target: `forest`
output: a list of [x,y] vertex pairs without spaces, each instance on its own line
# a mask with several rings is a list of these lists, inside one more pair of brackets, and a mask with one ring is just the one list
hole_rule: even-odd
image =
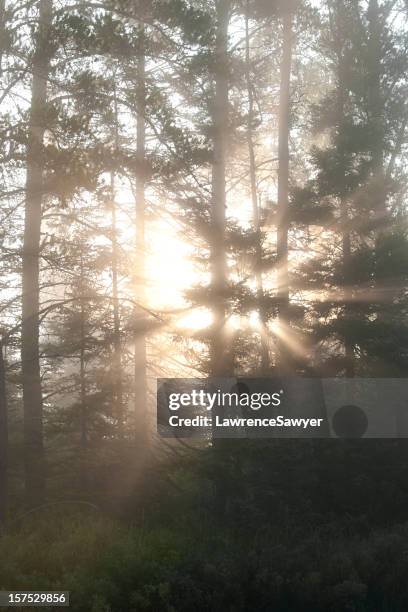
[[406,379],[408,369],[408,0],[0,0],[0,590],[70,591],[70,609],[80,612],[200,611],[247,612],[401,612],[408,609],[408,439],[168,440],[159,435],[156,422],[156,386],[160,378],[249,377]]

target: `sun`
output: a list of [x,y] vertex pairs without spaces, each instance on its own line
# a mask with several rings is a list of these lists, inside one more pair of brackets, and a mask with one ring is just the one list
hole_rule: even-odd
[[213,315],[209,309],[203,308],[196,308],[192,309],[186,314],[177,319],[176,328],[188,330],[197,331],[201,329],[205,329],[211,326],[213,322]]

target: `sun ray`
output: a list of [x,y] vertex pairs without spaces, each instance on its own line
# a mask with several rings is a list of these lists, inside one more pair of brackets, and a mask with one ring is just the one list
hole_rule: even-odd
[[280,321],[275,321],[271,327],[272,332],[279,340],[283,342],[293,355],[303,358],[307,358],[309,354],[306,345],[304,338],[300,334],[288,325],[283,323]]

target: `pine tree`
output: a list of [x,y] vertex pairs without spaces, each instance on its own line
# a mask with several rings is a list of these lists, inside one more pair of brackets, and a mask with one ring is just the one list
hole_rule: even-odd
[[214,148],[213,152],[212,179],[211,225],[212,229],[211,256],[212,266],[213,313],[214,319],[212,334],[211,357],[211,372],[213,376],[220,376],[229,371],[226,356],[226,337],[225,333],[226,317],[226,309],[225,298],[227,287],[227,268],[225,248],[226,214],[226,164],[228,125],[229,121],[228,106],[228,28],[231,6],[229,0],[218,0],[216,7],[216,15],[217,25],[214,62],[213,138]]
[[38,34],[33,60],[33,72],[29,135],[27,153],[26,208],[23,253],[22,322],[22,337],[21,341],[23,380],[25,449],[25,469],[27,502],[28,506],[37,505],[43,501],[45,492],[44,454],[42,422],[43,418],[41,380],[39,353],[39,283],[41,222],[44,193],[44,172],[45,164],[43,139],[46,125],[45,109],[47,102],[47,84],[50,66],[50,48],[49,44],[52,15],[52,0],[41,0],[39,7]]
[[[366,14],[356,2],[328,3],[330,38],[326,38],[325,49],[331,59],[335,85],[316,109],[315,117],[318,130],[330,130],[330,140],[325,148],[313,148],[312,155],[318,177],[310,180],[306,190],[296,192],[293,205],[298,208],[306,197],[321,211],[321,228],[331,237],[331,244],[322,249],[322,257],[304,267],[306,275],[322,296],[328,290],[327,298],[314,303],[315,328],[314,334],[325,354],[323,366],[325,373],[353,375],[367,372],[384,374],[397,366],[391,363],[399,360],[394,324],[396,309],[401,307],[400,297],[393,305],[379,305],[383,299],[390,300],[390,294],[386,295],[387,276],[393,277],[403,295],[404,274],[396,278],[390,268],[383,266],[381,281],[378,277],[379,246],[383,240],[387,243],[388,261],[396,261],[393,252],[398,242],[398,269],[405,257],[405,238],[399,230],[393,239],[393,222],[387,204],[396,199],[396,183],[384,172],[385,157],[391,163],[393,149],[399,155],[395,127],[404,125],[405,116],[400,117],[402,76],[397,39],[387,28],[385,3],[381,20],[382,34],[377,31],[373,22],[373,5],[368,6]],[[393,74],[395,86],[385,105],[382,91],[386,71],[390,72],[391,65],[397,70]],[[387,324],[384,316],[378,317],[378,311],[389,313]],[[386,344],[395,346],[387,356]],[[325,206],[330,214],[325,220]],[[379,50],[379,40],[383,41]]]

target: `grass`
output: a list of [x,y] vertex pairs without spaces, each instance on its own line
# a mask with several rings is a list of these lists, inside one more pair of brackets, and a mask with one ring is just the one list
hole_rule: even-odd
[[0,588],[4,590],[69,590],[71,594],[71,610],[82,612],[140,612],[144,610],[166,612],[213,611],[298,611],[362,611],[397,612],[408,609],[408,592],[406,584],[408,569],[408,525],[401,525],[385,531],[373,531],[364,536],[349,535],[344,527],[336,532],[324,526],[294,543],[264,529],[262,533],[238,533],[236,529],[225,525],[219,528],[213,522],[201,523],[194,533],[194,517],[185,517],[168,525],[132,526],[102,515],[90,512],[57,512],[53,510],[26,519],[20,527],[2,536],[0,540]]

